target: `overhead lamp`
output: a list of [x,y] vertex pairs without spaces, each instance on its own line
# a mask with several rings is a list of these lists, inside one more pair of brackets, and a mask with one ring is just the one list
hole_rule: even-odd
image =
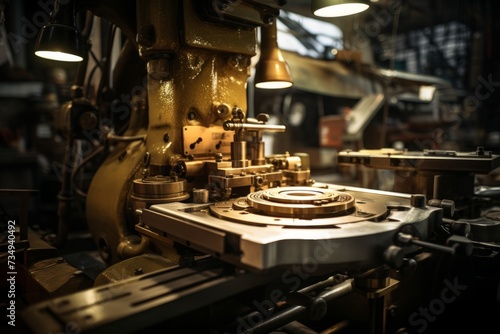
[[338,17],[351,15],[359,13],[364,11],[369,8],[369,0],[311,0],[311,10],[313,14],[319,17]]
[[291,77],[289,66],[284,59],[278,46],[277,39],[277,24],[275,19],[272,24],[268,26],[264,26],[260,27],[260,57],[256,67],[255,77],[254,81],[257,88],[270,89],[281,89],[291,87],[293,84]]
[[76,28],[76,13],[74,1],[70,1],[66,4],[62,5],[57,0],[54,4],[54,9],[50,15],[49,23],[40,30],[35,46],[35,55],[44,58],[58,61],[75,62],[79,62],[83,60],[86,54],[85,42],[82,36]]

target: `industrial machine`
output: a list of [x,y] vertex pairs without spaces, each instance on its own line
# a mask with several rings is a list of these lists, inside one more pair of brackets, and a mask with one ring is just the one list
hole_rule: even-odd
[[[166,1],[57,1],[50,25],[43,29],[38,46],[50,49],[44,34],[56,35],[57,26],[71,22],[60,18],[63,13],[84,24],[82,41],[78,34],[73,40],[87,46],[92,15],[100,16],[121,30],[125,39],[111,81],[100,85],[96,96],[87,93],[88,64],[85,59],[73,88],[73,99],[62,107],[59,127],[68,141],[58,200],[58,232],[51,244],[63,246],[70,228],[71,206],[75,192],[85,198],[86,223],[105,266],[90,286],[77,287],[59,296],[50,296],[26,306],[19,314],[26,332],[41,333],[163,332],[172,333],[427,333],[457,328],[473,317],[478,331],[493,324],[490,312],[499,312],[499,228],[493,197],[478,204],[473,174],[488,174],[500,165],[500,156],[479,150],[474,154],[425,152],[426,180],[435,180],[433,193],[427,186],[386,191],[315,181],[309,155],[302,152],[283,152],[266,156],[264,134],[287,131],[284,125],[269,123],[269,114],[248,114],[247,87],[251,71],[251,59],[260,51],[260,63],[269,81],[291,83],[286,66],[276,46],[276,20],[287,1],[275,0],[206,1],[202,0]],[[382,157],[390,168],[420,167],[421,153],[348,151],[339,154],[339,164],[374,166]],[[442,173],[432,173],[428,170],[438,170],[467,179],[469,201],[455,194],[437,189]],[[84,192],[74,177],[84,169],[93,172]],[[89,149],[85,158],[76,166],[71,163],[76,147]],[[469,215],[464,206],[473,203],[475,215]],[[263,49],[257,50],[257,32]],[[483,204],[491,218],[484,219]]]

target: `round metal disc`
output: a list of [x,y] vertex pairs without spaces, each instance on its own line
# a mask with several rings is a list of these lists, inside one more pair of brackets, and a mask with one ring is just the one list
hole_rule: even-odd
[[329,215],[329,216],[345,212],[354,207],[354,197],[348,194],[326,189],[315,188],[311,187],[285,187],[281,188],[274,188],[252,193],[247,196],[247,200],[250,206],[266,214],[273,215],[278,215],[290,217],[311,217]]
[[228,201],[215,203],[209,207],[211,214],[219,218],[239,223],[261,226],[272,225],[301,228],[306,227],[334,227],[334,225],[357,222],[369,219],[377,219],[387,214],[387,206],[383,203],[365,199],[357,201],[353,196],[348,193],[313,187],[282,187],[252,193],[247,196]]
[[160,175],[156,176],[133,180],[133,188],[132,199],[154,203],[159,203],[177,201],[181,201],[190,197],[186,190],[187,188],[187,182],[185,179],[177,178],[175,179],[168,176],[163,176]]

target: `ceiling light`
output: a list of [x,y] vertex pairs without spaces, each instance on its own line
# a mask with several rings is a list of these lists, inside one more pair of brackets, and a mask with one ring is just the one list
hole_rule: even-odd
[[35,54],[40,57],[57,61],[76,62],[82,61],[86,55],[84,39],[78,31],[76,27],[75,6],[74,1],[71,1],[67,4],[61,6],[57,0],[54,5],[54,9],[50,16],[49,23],[43,27],[38,36],[35,46]]
[[312,0],[311,5],[311,9],[314,15],[321,17],[338,17],[351,15],[359,13],[369,8],[369,0]]
[[260,28],[260,57],[256,66],[255,81],[255,85],[257,88],[270,89],[281,89],[291,87],[293,84],[291,77],[289,66],[284,59],[277,44],[277,25],[276,20],[269,26]]

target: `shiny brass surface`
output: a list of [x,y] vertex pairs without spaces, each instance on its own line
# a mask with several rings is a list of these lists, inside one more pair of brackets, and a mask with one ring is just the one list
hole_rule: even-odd
[[[184,155],[184,144],[182,140],[183,127],[188,125],[209,127],[213,125],[221,125],[223,120],[231,115],[215,113],[212,107],[214,102],[240,106],[242,108],[246,108],[246,90],[247,70],[245,65],[232,66],[228,64],[227,55],[214,53],[201,50],[190,49],[177,55],[174,61],[174,66],[184,70],[175,72],[171,80],[155,80],[150,74],[148,82],[150,87],[155,86],[159,88],[150,91],[149,98],[149,123],[147,147],[151,155],[151,164],[160,165],[167,165]],[[149,72],[154,71],[154,67],[148,66]]]
[[[140,165],[146,152],[144,144],[137,142],[130,144],[120,143],[102,165],[95,175],[93,179],[87,195],[87,201],[86,212],[89,228],[96,243],[100,247],[101,256],[107,263],[114,263],[124,258],[118,252],[118,246],[123,242],[130,242],[134,244],[140,242],[136,235],[127,229],[127,205],[129,198],[129,193],[132,186],[132,181],[138,177],[141,171]],[[122,152],[126,152],[126,159],[120,159]],[[142,249],[133,255],[138,255],[144,250]]]
[[150,203],[158,203],[172,201],[182,201],[188,199],[189,195],[187,192],[187,183],[185,179],[180,179],[176,177],[161,176],[157,175],[157,176],[138,179],[133,181],[133,193],[131,197],[135,200]]
[[[246,96],[246,84],[249,74],[250,57],[255,54],[255,31],[204,22],[198,16],[191,1],[157,1],[138,2],[137,11],[138,34],[137,38],[139,55],[147,61],[147,72],[148,114],[136,113],[131,120],[127,136],[146,135],[145,142],[119,143],[94,176],[88,195],[87,206],[87,216],[92,234],[106,262],[113,263],[128,257],[136,256],[147,250],[150,245],[147,236],[140,237],[129,227],[135,223],[134,213],[137,208],[137,198],[159,195],[150,189],[131,200],[133,180],[141,179],[144,175],[169,175],[173,166],[186,168],[186,156],[228,153],[226,140],[216,149],[219,142],[212,141],[214,134],[224,135],[216,129],[231,117],[230,108],[235,107],[245,110],[247,105]],[[200,149],[191,146],[199,137],[194,138],[193,129],[206,129],[200,132],[205,139]],[[182,192],[178,200],[187,199],[186,194]],[[136,184],[142,190],[142,185]],[[203,168],[197,165],[196,169]]]
[[354,197],[348,194],[325,189],[309,187],[287,187],[283,188],[274,188],[249,194],[247,198],[249,205],[256,209],[272,216],[281,215],[295,217],[307,216],[312,217],[312,216],[335,215],[339,213],[346,212],[354,207]]
[[212,156],[218,153],[225,155],[229,155],[233,137],[231,133],[226,131],[220,126],[213,126],[209,127],[201,126],[184,126],[182,134],[183,136],[183,146],[185,155],[202,156]]
[[[149,122],[147,147],[151,155],[151,165],[169,165],[186,154],[183,141],[184,126],[197,126],[208,127],[220,125],[231,116],[228,108],[217,108],[217,106],[237,106],[242,109],[246,109],[246,84],[249,74],[250,57],[254,55],[255,39],[254,32],[201,22],[195,12],[190,1],[171,1],[167,2],[153,1],[149,4],[149,9],[143,9],[147,15],[138,15],[139,27],[146,27],[155,32],[156,40],[150,45],[144,44],[140,45],[141,56],[149,60],[148,64]],[[173,71],[166,77],[157,77],[156,72],[164,73],[163,65],[156,59],[163,59]],[[179,17],[183,17],[183,25],[178,24]],[[172,29],[178,32],[172,34]]]
[[259,226],[279,226],[301,228],[335,227],[344,224],[348,224],[362,221],[366,219],[379,219],[386,214],[387,209],[383,203],[368,200],[364,198],[356,201],[354,196],[346,192],[310,187],[292,186],[294,187],[281,187],[252,192],[248,196],[229,201],[214,203],[209,209],[212,214],[219,218],[244,224]]

